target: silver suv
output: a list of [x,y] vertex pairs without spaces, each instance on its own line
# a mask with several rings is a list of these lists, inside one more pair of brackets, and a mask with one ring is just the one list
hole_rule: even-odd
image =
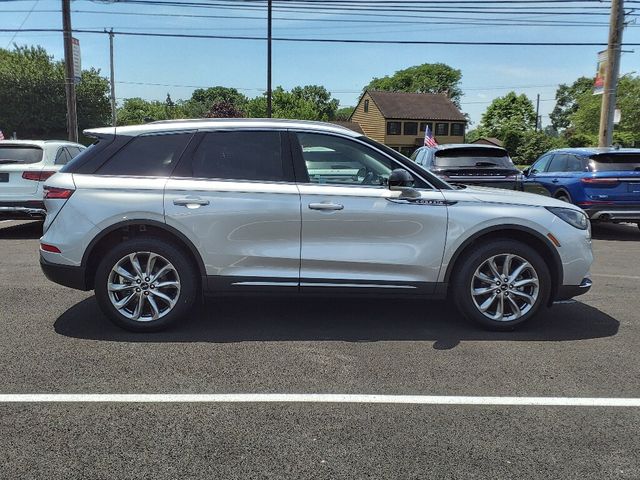
[[416,295],[426,299],[451,298],[464,316],[492,329],[512,329],[554,301],[582,294],[590,288],[589,271],[592,260],[589,220],[580,208],[548,197],[487,188],[453,187],[395,151],[347,129],[324,123],[278,120],[193,120],[84,131],[98,141],[45,183],[46,218],[40,251],[42,269],[50,280],[80,290],[93,290],[104,313],[122,328],[139,331],[158,330],[186,317],[198,295],[277,291],[294,295],[306,292],[405,295]]

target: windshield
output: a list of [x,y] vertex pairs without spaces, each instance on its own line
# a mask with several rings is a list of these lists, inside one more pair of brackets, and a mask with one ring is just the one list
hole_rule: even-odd
[[453,148],[449,149],[440,150],[435,153],[435,166],[440,167],[491,167],[508,168],[513,169],[515,167],[506,150],[497,148],[496,149],[484,148]]
[[34,146],[4,145],[0,145],[0,164],[16,163],[25,164],[37,163],[42,160],[43,150],[39,147]]
[[603,154],[592,157],[591,169],[594,171],[640,171],[640,153],[612,153],[610,154]]

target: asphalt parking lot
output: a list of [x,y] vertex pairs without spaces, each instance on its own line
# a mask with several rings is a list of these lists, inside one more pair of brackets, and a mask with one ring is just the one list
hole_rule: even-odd
[[[39,224],[26,222],[1,222],[0,227],[0,394],[65,393],[319,393],[475,396],[640,398],[640,229],[627,225],[598,227],[594,230],[594,288],[576,303],[556,305],[517,332],[489,333],[466,323],[446,304],[404,300],[304,299],[270,298],[211,299],[199,307],[189,323],[158,334],[132,334],[115,328],[102,316],[91,294],[67,289],[45,280],[37,261]],[[0,479],[136,478],[296,478],[579,479],[640,479],[640,407],[609,407],[307,403],[0,403]]]

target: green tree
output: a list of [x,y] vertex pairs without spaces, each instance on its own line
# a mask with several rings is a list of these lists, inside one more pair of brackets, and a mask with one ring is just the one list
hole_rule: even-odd
[[244,116],[244,112],[240,111],[232,102],[222,100],[213,104],[206,116],[208,118],[241,118]]
[[150,101],[137,97],[125,99],[122,106],[117,111],[117,125],[129,125],[142,124],[154,121],[181,117],[180,112],[175,111],[181,107],[175,105],[171,109],[167,107],[167,103],[159,101]]
[[460,70],[451,67],[443,63],[437,63],[433,64],[425,63],[425,64],[414,66],[401,70],[397,71],[392,75],[379,78],[374,78],[364,89],[418,93],[446,93],[457,106],[460,107],[460,100],[463,94],[460,85],[462,74]]
[[352,114],[355,109],[355,107],[340,107],[342,108],[338,108],[335,114],[335,120],[340,121],[348,121]]
[[[66,137],[66,104],[64,84],[65,79],[63,62],[54,60],[42,47],[15,46],[13,50],[0,49],[0,127],[6,133],[16,131],[20,138]],[[79,129],[100,126],[109,123],[110,114],[109,91],[108,81],[100,75],[100,71],[92,68],[81,72],[81,82],[76,86]]]
[[196,89],[192,94],[191,98],[182,104],[182,108],[187,118],[204,118],[211,109],[213,105],[222,102],[233,105],[236,110],[243,113],[247,107],[248,99],[244,94],[240,93],[237,89],[219,86],[203,89]]
[[505,147],[510,153],[514,163],[522,165],[530,165],[545,152],[557,148],[567,146],[565,142],[561,139],[552,137],[544,132],[527,131],[525,132],[517,132],[509,134],[505,142]]
[[482,116],[478,129],[482,136],[496,137],[507,143],[507,136],[511,136],[531,130],[535,128],[536,120],[536,116],[534,107],[532,103],[524,94],[518,95],[512,91],[503,97],[495,98]]
[[[279,86],[272,91],[272,117],[277,118],[283,118],[326,121],[334,119],[340,101],[332,98],[330,93],[323,86],[312,85],[301,87],[295,87],[289,92]],[[266,96],[252,98],[247,104],[246,111],[247,117],[260,118],[266,116]]]
[[[640,142],[640,76],[625,75],[621,77],[618,86],[616,106],[621,110],[621,123],[615,126],[613,136],[614,142],[626,146],[631,146]],[[576,110],[570,117],[572,128],[567,137],[580,135],[580,138],[590,138],[592,145],[598,134],[602,97],[598,95],[593,95],[588,91],[578,97]]]
[[560,84],[555,94],[556,104],[550,116],[552,126],[557,130],[567,129],[570,125],[570,116],[577,111],[578,107],[577,101],[580,96],[588,92],[591,92],[593,87],[593,79],[586,77],[580,77],[572,85]]

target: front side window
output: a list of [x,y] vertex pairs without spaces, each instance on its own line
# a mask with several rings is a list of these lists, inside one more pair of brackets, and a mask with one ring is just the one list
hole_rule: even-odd
[[174,168],[192,135],[185,133],[181,134],[168,134],[139,136],[130,141],[97,170],[97,175],[146,176],[169,176]]
[[313,133],[298,133],[297,137],[301,148],[302,156],[306,166],[310,183],[322,184],[359,185],[371,185],[380,186],[385,185],[390,173],[396,166],[392,160],[365,146],[353,141],[339,137]]
[[191,171],[185,173],[195,178],[224,179],[259,181],[285,181],[285,176],[283,166],[280,132],[256,131],[222,131],[207,133],[195,152],[190,167]]
[[435,135],[446,136],[449,134],[449,124],[447,123],[436,123]]
[[463,123],[452,123],[451,126],[451,135],[454,136],[464,136],[464,131],[465,127]]
[[531,168],[531,172],[534,173],[541,173],[545,171],[553,155],[545,155],[541,157],[535,162]]
[[565,172],[567,167],[567,155],[561,154],[555,154],[553,158],[549,165],[548,172]]
[[418,123],[416,122],[404,122],[404,135],[417,135],[418,129]]
[[400,135],[401,133],[401,122],[387,122],[387,135]]

